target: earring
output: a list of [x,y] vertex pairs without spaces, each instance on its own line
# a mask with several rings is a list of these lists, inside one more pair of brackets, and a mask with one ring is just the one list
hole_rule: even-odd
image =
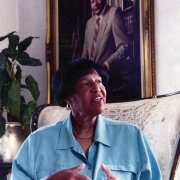
[[71,109],[69,104],[67,102],[66,109],[69,110]]

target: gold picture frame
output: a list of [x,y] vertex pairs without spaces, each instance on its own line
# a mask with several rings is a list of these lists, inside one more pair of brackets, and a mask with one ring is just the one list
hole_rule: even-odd
[[[139,8],[138,6],[140,17],[139,21],[140,29],[140,61],[141,83],[141,98],[153,97],[156,96],[156,92],[155,71],[155,58],[154,52],[155,54],[154,37],[154,1],[152,0],[147,1],[145,0],[140,0],[139,3]],[[48,101],[50,102],[52,98],[51,97],[51,90],[50,86],[51,82],[52,74],[59,69],[59,23],[58,0],[46,0],[47,4],[47,28],[46,51],[46,55],[48,74]],[[134,1],[135,4],[137,0]]]

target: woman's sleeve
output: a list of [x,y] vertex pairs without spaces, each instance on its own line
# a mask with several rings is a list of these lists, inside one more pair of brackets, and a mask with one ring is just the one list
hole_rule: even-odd
[[31,152],[31,147],[30,149],[31,141],[29,137],[28,137],[22,145],[17,154],[12,164],[12,167],[11,180],[30,180],[34,179],[33,176],[33,168],[34,164],[33,152]]

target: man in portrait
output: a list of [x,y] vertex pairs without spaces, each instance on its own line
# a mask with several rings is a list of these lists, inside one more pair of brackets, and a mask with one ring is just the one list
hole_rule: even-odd
[[[90,0],[90,4],[92,12],[92,16],[87,22],[86,26],[84,42],[82,56],[84,58],[88,58],[105,68],[109,73],[109,83],[107,89],[108,97],[112,100],[114,97],[117,101],[127,99],[127,95],[132,94],[132,83],[130,74],[131,68],[131,62],[129,46],[129,41],[126,28],[125,27],[122,11],[120,7],[111,7],[106,4],[106,0]],[[121,99],[117,99],[117,95]]]

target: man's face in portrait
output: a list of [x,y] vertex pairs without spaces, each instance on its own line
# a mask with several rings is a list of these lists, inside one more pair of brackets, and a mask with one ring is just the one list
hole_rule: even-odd
[[106,0],[90,0],[91,9],[93,13],[93,14],[98,15],[99,15],[102,10],[104,7],[106,3]]

